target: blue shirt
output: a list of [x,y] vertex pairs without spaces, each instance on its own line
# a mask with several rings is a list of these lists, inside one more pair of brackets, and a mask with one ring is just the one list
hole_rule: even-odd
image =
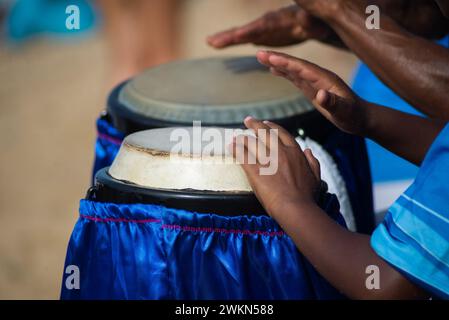
[[414,182],[390,208],[384,220],[376,229],[371,239],[371,244],[376,253],[393,266],[413,282],[425,289],[435,296],[440,298],[449,299],[449,125],[447,125],[435,140],[425,158]]

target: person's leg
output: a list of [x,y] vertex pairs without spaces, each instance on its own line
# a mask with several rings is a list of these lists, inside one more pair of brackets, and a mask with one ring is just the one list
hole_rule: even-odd
[[141,70],[151,66],[171,61],[177,57],[177,2],[180,0],[144,0],[139,2],[139,7],[136,11],[136,22],[139,41],[138,42],[138,54],[137,67]]
[[111,82],[116,84],[129,78],[148,67],[169,61],[176,57],[176,0],[97,0],[104,17],[104,27],[109,45],[110,53],[112,61],[113,72]]
[[136,55],[135,40],[134,41],[135,34],[133,25],[132,12],[129,7],[134,5],[134,1],[118,0],[96,0],[103,17],[103,27],[108,47],[108,57],[110,60],[111,71],[110,80],[110,84],[114,85],[126,79],[136,72],[133,61]]

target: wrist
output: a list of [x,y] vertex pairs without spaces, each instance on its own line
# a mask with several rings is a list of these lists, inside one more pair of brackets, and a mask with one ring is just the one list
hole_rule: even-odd
[[372,104],[365,100],[361,99],[360,103],[360,107],[362,111],[362,118],[361,122],[362,122],[360,135],[365,137],[370,136],[374,129],[376,125],[375,109],[376,107]]
[[339,18],[346,13],[347,8],[346,10],[344,3],[346,1],[336,0],[335,0],[328,4],[313,14],[327,23],[334,22],[338,22]]
[[349,21],[353,21],[355,16],[360,16],[365,20],[365,7],[363,3],[365,1],[354,1],[338,0],[334,0],[331,4],[327,5],[325,9],[320,12],[319,17],[328,24],[333,27]]
[[297,198],[285,201],[284,201],[272,206],[268,211],[270,216],[277,221],[283,217],[288,217],[292,215],[297,215],[303,212],[308,212],[312,208],[319,208],[318,204],[316,203],[315,199],[311,198]]

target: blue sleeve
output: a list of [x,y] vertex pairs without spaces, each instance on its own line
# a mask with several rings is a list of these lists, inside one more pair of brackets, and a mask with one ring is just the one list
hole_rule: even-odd
[[377,254],[414,282],[439,298],[449,299],[449,152],[449,125],[440,134],[431,147],[413,184],[395,203],[389,210],[384,220],[376,229],[371,239],[371,245]]

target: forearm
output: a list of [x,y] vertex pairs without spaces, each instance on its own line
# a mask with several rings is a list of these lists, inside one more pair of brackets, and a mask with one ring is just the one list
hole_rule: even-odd
[[[273,212],[273,216],[292,239],[298,248],[324,277],[335,287],[350,298],[359,299],[405,299],[422,297],[422,292],[378,256],[371,247],[369,236],[352,233],[337,224],[332,220],[317,206],[313,204],[302,204],[293,203],[284,205],[278,212]],[[368,265],[374,265],[380,268],[380,290],[368,290],[365,283],[368,276],[365,272]]]
[[[429,39],[439,39],[449,33],[449,21],[443,15],[435,2],[426,0],[374,0],[369,3],[380,7],[380,11],[394,20],[402,27],[412,34]],[[326,38],[320,41],[324,43],[336,47],[344,49],[349,49],[336,33],[332,33]]]
[[449,119],[449,96],[447,88],[449,87],[449,50],[424,39],[413,35],[402,28],[389,17],[385,15],[381,15],[381,30],[368,30],[365,26],[366,15],[363,6],[356,5],[351,1],[342,2],[334,14],[328,14],[323,18],[334,30],[345,44],[362,60],[389,86],[401,96],[421,111],[431,116],[443,119]]
[[371,139],[397,155],[417,165],[421,164],[429,148],[446,123],[438,120],[428,119],[398,111],[393,109],[377,105],[362,101],[360,107],[365,109],[365,122],[364,131],[362,135]]
[[444,16],[438,6],[434,1],[424,0],[376,0],[374,1],[369,1],[370,4],[378,5],[382,13],[390,17],[402,27],[411,33],[429,39],[438,39],[446,35],[449,30],[449,21]]

